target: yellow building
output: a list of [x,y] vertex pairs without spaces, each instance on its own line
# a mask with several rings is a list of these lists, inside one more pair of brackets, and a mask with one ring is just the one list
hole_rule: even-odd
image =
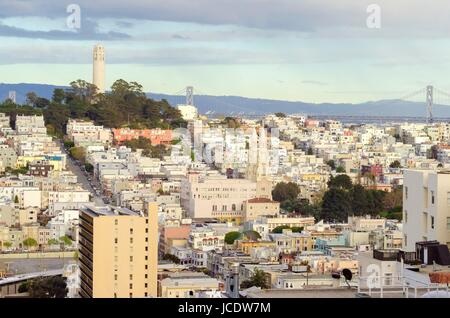
[[280,210],[280,202],[273,201],[267,198],[253,198],[255,199],[250,199],[244,202],[244,217],[245,221],[249,221],[254,220],[260,216],[265,216],[269,215],[273,216],[278,214]]
[[65,162],[66,161],[62,160],[60,156],[19,156],[17,157],[16,168],[25,167],[29,164],[35,161],[41,161],[45,160],[47,161],[49,165],[53,166],[53,170],[56,171],[61,171],[65,169]]
[[80,215],[80,228],[79,253],[81,281],[80,286],[80,296],[87,298],[132,298],[157,297],[157,249],[158,229],[157,216],[158,208],[156,203],[150,202],[143,215],[125,208],[104,207],[88,208],[82,209]]
[[236,246],[238,250],[239,250],[246,254],[250,254],[250,252],[253,248],[266,247],[275,247],[275,242],[271,241],[249,241],[237,240]]

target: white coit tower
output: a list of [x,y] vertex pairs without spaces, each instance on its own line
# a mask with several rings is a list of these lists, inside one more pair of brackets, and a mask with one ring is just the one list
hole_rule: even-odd
[[98,93],[104,93],[105,89],[105,52],[104,47],[100,45],[95,45],[93,51],[93,83],[98,89]]

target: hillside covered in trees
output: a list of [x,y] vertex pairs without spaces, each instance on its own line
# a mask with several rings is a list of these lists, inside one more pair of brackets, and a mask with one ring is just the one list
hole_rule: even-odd
[[166,100],[156,101],[146,96],[141,85],[135,82],[127,82],[119,78],[111,87],[111,91],[97,95],[95,86],[83,80],[78,80],[70,83],[70,89],[55,88],[51,100],[40,97],[33,92],[27,93],[26,105],[17,105],[8,100],[0,104],[0,111],[11,116],[11,123],[14,127],[16,115],[35,115],[43,114],[50,134],[63,135],[68,118],[93,120],[97,124],[112,128],[128,127],[133,128],[164,128],[162,129],[185,127],[186,123],[182,118],[180,112],[169,104]]

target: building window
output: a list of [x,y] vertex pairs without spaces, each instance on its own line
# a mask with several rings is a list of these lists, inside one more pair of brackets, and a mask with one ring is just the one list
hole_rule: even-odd
[[118,225],[118,221],[119,220],[115,219],[115,225]]
[[133,229],[131,227],[130,229],[130,235],[134,234],[133,233]]
[[405,211],[405,220],[404,218],[405,224],[407,222],[408,218],[408,213],[406,209]]
[[133,298],[133,294],[131,293],[129,293],[129,298]]
[[133,284],[131,282],[129,285],[130,290],[131,289],[133,288]]
[[447,230],[450,230],[450,217],[447,217]]
[[434,216],[431,216],[431,229],[434,229]]
[[131,273],[129,276],[130,281],[131,280],[133,280],[133,275]]
[[405,198],[408,199],[408,188],[409,187],[405,186]]
[[130,262],[133,262],[133,256],[130,256]]
[[434,191],[431,191],[431,203],[434,204],[435,200]]
[[118,238],[113,239],[115,240],[115,244],[118,244]]
[[114,280],[116,280],[117,282],[118,276],[116,273],[114,276]]
[[133,238],[130,238],[130,244],[134,243],[133,242]]

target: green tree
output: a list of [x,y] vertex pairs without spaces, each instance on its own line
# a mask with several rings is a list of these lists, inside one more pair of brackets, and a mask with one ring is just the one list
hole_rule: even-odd
[[341,222],[346,221],[348,216],[352,211],[350,200],[350,196],[348,191],[338,188],[333,187],[326,191],[323,198],[321,213],[320,217],[326,221],[336,222],[334,221]]
[[346,172],[344,167],[340,166],[339,165],[336,169],[336,172],[339,173],[345,173]]
[[18,293],[25,293],[29,291],[29,284],[31,284],[27,281],[28,282],[24,282],[19,285],[18,289]]
[[344,174],[333,177],[332,175],[328,183],[328,187],[331,188],[338,188],[343,189],[350,190],[353,186],[352,182],[349,176],[345,174]]
[[275,116],[281,118],[285,118],[286,116],[287,115],[281,112],[277,112],[276,114],[275,112]]
[[367,192],[364,188],[364,187],[359,184],[355,184],[351,190],[350,194],[351,198],[351,202],[352,214],[357,216],[361,216],[365,215],[369,213],[369,204],[367,196]]
[[23,241],[23,245],[28,248],[31,248],[37,246],[38,244],[36,240],[32,238],[28,238]]
[[329,160],[325,163],[333,170],[337,169],[336,168],[334,160]]
[[72,245],[72,241],[69,237],[65,235],[66,236],[63,236],[59,238],[60,242],[67,246],[71,246]]
[[224,240],[226,244],[230,244],[230,245],[234,243],[237,239],[241,238],[242,234],[241,233],[236,231],[232,231],[225,234]]
[[397,160],[393,161],[389,166],[391,168],[400,168],[402,167],[400,162]]
[[4,241],[3,243],[3,247],[8,248],[10,248],[12,245],[12,243],[8,241]]
[[87,164],[86,162],[85,167],[86,172],[91,173],[94,171],[94,166],[92,164],[88,163]]
[[170,261],[176,264],[180,264],[181,262],[181,260],[176,256],[172,254],[167,253],[163,255],[163,260],[165,260]]
[[49,245],[59,245],[59,241],[55,239],[49,239],[47,243]]
[[277,184],[272,192],[272,196],[275,201],[282,202],[288,200],[293,200],[297,198],[300,192],[300,190],[297,184],[292,182],[287,183],[283,182],[281,182]]
[[27,105],[34,107],[35,107],[37,101],[39,97],[38,96],[35,92],[30,92],[26,93],[26,101]]
[[69,149],[75,146],[74,142],[72,141],[64,141],[64,148]]
[[75,160],[84,161],[85,157],[85,151],[83,147],[71,147],[69,151],[70,154]]
[[242,282],[240,286],[242,289],[246,289],[254,286],[255,287],[259,287],[263,289],[267,289],[271,287],[269,285],[265,275],[264,271],[263,271],[259,269],[255,269],[253,274],[249,280],[246,280]]
[[401,188],[397,188],[392,191],[387,193],[384,195],[383,204],[383,209],[388,210],[389,210],[393,209],[397,207],[402,207],[403,201],[403,189]]
[[304,229],[304,227],[297,227],[295,226],[291,228],[292,232],[295,233],[301,233]]
[[59,104],[62,104],[66,96],[65,90],[60,88],[55,88],[57,89],[54,89],[52,98],[52,102]]
[[285,229],[290,229],[290,226],[286,225],[283,225],[275,227],[272,231],[272,233],[278,234],[283,233],[281,232]]
[[246,231],[242,234],[244,235],[246,239],[254,241],[261,239],[261,235],[257,232],[252,230],[247,230],[249,231]]
[[50,277],[42,278],[38,278],[31,281],[28,286],[28,290],[30,297],[35,298],[66,298],[68,291],[67,287],[66,278],[61,276],[52,276]]

